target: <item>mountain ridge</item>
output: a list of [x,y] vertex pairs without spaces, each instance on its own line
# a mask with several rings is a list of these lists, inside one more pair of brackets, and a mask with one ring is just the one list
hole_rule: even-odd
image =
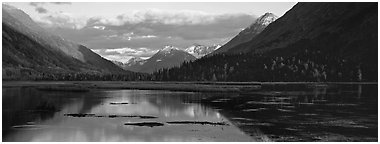
[[217,50],[212,53],[213,54],[226,52],[232,48],[238,45],[249,41],[253,38],[261,33],[268,25],[277,20],[278,16],[277,16],[272,13],[266,12],[268,13],[266,13],[258,18],[249,26],[240,32],[228,42],[222,46]]
[[[250,41],[239,45],[228,51],[228,53],[253,52],[256,51],[268,51],[274,49],[285,47],[302,39],[314,39],[323,34],[327,35],[340,34],[338,35],[349,33],[354,31],[352,28],[356,26],[360,28],[360,13],[373,9],[374,8],[370,8],[372,4],[360,3],[298,3],[291,9],[293,10],[287,12],[274,23],[270,25],[257,36]],[[351,36],[347,34],[345,39],[356,39],[361,37]],[[340,40],[345,41],[341,37]],[[352,17],[359,17],[357,18],[350,18]],[[362,31],[355,31],[358,32],[364,32]],[[350,10],[352,6],[352,12]],[[313,19],[309,18],[313,16]],[[324,37],[320,37],[321,40]],[[346,40],[349,44],[348,40]]]
[[135,58],[137,57],[131,58],[128,62],[120,64],[119,65],[120,67],[126,70],[134,71],[135,72],[152,73],[163,68],[171,68],[176,66],[180,66],[183,62],[187,61],[191,61],[197,59],[192,55],[190,54],[185,51],[178,48],[170,45],[166,45],[151,57],[145,60],[140,58]]

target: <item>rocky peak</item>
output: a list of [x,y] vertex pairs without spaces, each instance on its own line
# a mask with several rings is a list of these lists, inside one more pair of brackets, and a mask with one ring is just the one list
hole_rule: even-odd
[[268,25],[273,22],[279,17],[277,16],[272,13],[265,13],[265,14],[259,17],[254,24],[258,24],[267,26]]
[[165,47],[160,50],[161,51],[167,51],[176,50],[180,50],[178,48],[170,45],[165,45],[167,46],[163,46]]
[[192,45],[185,49],[185,51],[191,54],[197,58],[200,58],[220,48],[221,46],[218,44],[213,44],[212,46],[208,46],[197,44],[196,43]]

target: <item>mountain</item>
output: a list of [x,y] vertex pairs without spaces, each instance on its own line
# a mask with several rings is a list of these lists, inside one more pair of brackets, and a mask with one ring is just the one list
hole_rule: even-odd
[[132,58],[127,62],[120,66],[126,70],[136,71],[135,72],[151,73],[155,71],[159,70],[163,68],[171,68],[176,66],[180,66],[183,62],[187,61],[191,61],[196,59],[194,56],[186,52],[175,47],[171,46],[167,45],[169,46],[166,46],[151,57],[147,60],[143,60],[138,58]]
[[342,82],[377,82],[378,76],[378,3],[373,2],[359,3],[355,2],[339,3],[324,2],[322,3],[298,3],[284,15],[269,25],[259,34],[247,42],[238,45],[219,55],[208,56],[199,60],[184,64],[179,68],[162,71],[154,73],[152,79],[156,80],[191,81],[203,80],[232,81],[295,81],[308,82],[312,81],[319,82],[323,81]]
[[69,73],[73,72],[96,73],[122,73],[126,74],[128,73],[111,62],[94,53],[89,49],[84,46],[66,40],[56,35],[50,33],[46,31],[32,20],[26,13],[14,7],[3,4],[2,7],[2,27],[3,25],[2,33],[3,71],[3,78],[10,77],[17,78],[17,76],[24,76],[26,79],[30,75],[40,75],[43,73]]
[[289,11],[283,16],[274,22],[258,35],[250,41],[237,46],[229,50],[228,53],[253,52],[260,52],[283,48],[290,48],[302,43],[304,43],[302,47],[316,47],[328,50],[341,51],[340,55],[348,54],[357,55],[354,51],[361,53],[364,51],[377,49],[376,45],[378,36],[377,31],[377,3],[298,3]]
[[113,63],[117,65],[121,68],[125,70],[131,71],[138,72],[141,67],[147,60],[142,59],[138,57],[134,57],[128,60],[128,61],[124,63],[117,61],[113,61]]
[[113,60],[110,62],[112,62],[116,65],[122,68],[122,67],[124,64],[124,63],[117,61]]
[[261,32],[270,24],[275,21],[278,17],[272,13],[266,13],[257,19],[256,18],[255,22],[248,27],[243,30],[237,35],[227,43],[224,45],[219,49],[214,52],[217,53],[225,52],[234,47],[238,45],[249,41],[256,36]]
[[140,72],[149,73],[151,73],[160,69],[165,68],[169,68],[177,66],[180,66],[183,62],[187,61],[191,61],[196,59],[194,56],[184,51],[172,46],[165,46],[164,48],[160,50],[145,62],[141,67]]
[[[311,52],[322,54],[324,55],[314,61],[319,61],[329,58],[341,61],[341,66],[349,61],[352,62],[351,69],[356,64],[356,70],[350,70],[355,73],[360,70],[360,75],[365,75],[367,80],[371,80],[377,79],[378,49],[378,3],[364,2],[328,3],[298,3],[283,16],[271,24],[264,30],[250,41],[239,45],[225,52],[229,54],[248,53],[261,53],[267,55],[277,55],[286,56],[299,55],[300,53]],[[343,69],[339,67],[330,71],[338,71],[335,69]],[[328,61],[325,65],[329,65]]]
[[138,65],[142,65],[147,61],[143,59],[142,59],[139,57],[134,57],[130,59],[129,59],[126,64],[127,66]]
[[199,58],[200,58],[208,54],[213,52],[221,47],[222,46],[218,45],[215,44],[211,46],[207,46],[198,44],[193,44],[195,45],[189,46],[189,47],[185,49],[185,51],[191,54],[198,59]]

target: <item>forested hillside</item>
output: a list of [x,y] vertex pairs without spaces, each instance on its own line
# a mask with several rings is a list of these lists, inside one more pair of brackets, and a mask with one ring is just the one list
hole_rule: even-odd
[[[269,25],[265,30],[248,42],[239,45],[226,52],[197,60],[193,62],[184,63],[181,67],[169,69],[163,69],[153,74],[151,80],[196,81],[204,80],[223,81],[342,81],[346,82],[351,81],[377,81],[377,49],[378,38],[377,3],[298,3],[282,17]],[[313,16],[315,11],[319,11],[319,15],[327,17]]]

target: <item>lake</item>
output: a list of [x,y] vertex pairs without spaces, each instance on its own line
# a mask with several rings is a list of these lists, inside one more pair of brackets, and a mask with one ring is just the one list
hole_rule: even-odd
[[88,92],[65,92],[41,91],[31,87],[3,87],[2,93],[3,141],[153,141],[286,141],[378,141],[378,107],[377,84],[339,84],[326,86],[290,85],[275,85],[263,87],[262,90],[250,94],[216,93],[178,92],[159,90],[92,90]]

